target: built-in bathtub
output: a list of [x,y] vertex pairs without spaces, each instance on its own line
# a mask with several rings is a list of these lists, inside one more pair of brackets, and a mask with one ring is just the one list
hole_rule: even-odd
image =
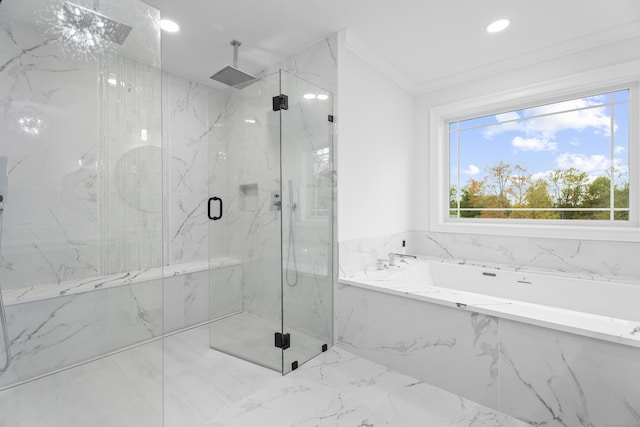
[[[241,266],[239,260],[225,257],[122,273],[92,277],[57,283],[3,291],[12,350],[12,360],[9,370],[0,377],[0,388],[62,369],[135,345],[211,320],[222,307],[241,307]],[[224,290],[223,297],[219,297],[220,307],[210,303],[211,288]]]
[[573,426],[640,425],[640,281],[627,279],[582,277],[468,262],[424,258],[382,271],[372,271],[340,279],[336,292],[336,335],[337,345],[382,364],[536,425]]

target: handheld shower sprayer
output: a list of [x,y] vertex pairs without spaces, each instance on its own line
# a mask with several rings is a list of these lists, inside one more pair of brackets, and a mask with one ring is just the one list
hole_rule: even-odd
[[[7,326],[5,308],[2,293],[2,285],[0,282],[0,320],[4,346],[5,360],[0,369],[0,375],[7,371],[11,361],[11,355],[10,340]],[[3,228],[3,218],[5,205],[7,196],[8,184],[8,159],[4,156],[0,156],[0,245]]]
[[295,246],[295,240],[293,222],[295,213],[297,206],[294,200],[294,186],[292,181],[290,178],[288,181],[289,211],[289,232],[286,263],[285,270],[285,279],[288,286],[295,287],[298,281],[298,273]]

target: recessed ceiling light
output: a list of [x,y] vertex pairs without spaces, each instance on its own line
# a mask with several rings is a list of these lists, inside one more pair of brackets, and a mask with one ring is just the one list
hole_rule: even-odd
[[508,27],[510,23],[511,22],[507,19],[500,19],[493,22],[487,26],[487,31],[490,33],[496,33],[502,31]]
[[311,100],[311,99],[315,99],[316,97],[316,95],[311,93],[308,93],[303,96],[305,100],[306,99]]
[[160,21],[160,26],[162,30],[169,32],[178,32],[180,28],[178,24],[175,22],[171,20],[167,19],[163,19],[161,20]]
[[328,95],[324,94],[319,94],[318,96],[317,94],[317,99],[320,100],[327,100],[329,98]]
[[245,123],[254,124],[256,123],[256,120],[254,119],[245,119]]

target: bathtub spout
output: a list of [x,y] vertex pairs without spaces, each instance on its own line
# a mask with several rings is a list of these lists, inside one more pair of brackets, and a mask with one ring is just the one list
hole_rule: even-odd
[[396,253],[389,253],[389,265],[392,266],[397,266],[397,260],[398,260],[406,262],[404,259],[408,258],[413,259],[417,259],[417,256],[413,255],[404,254]]

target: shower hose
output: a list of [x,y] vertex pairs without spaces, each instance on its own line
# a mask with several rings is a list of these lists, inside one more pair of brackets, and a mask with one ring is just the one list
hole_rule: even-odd
[[[2,296],[1,284],[0,286],[0,320],[2,327],[2,333],[4,341],[5,355],[5,360],[4,364],[0,368],[0,376],[8,369],[11,359],[10,341],[8,333],[6,318],[4,302]],[[3,223],[3,212],[4,204],[2,200],[0,200],[0,244],[1,242]]]
[[[288,248],[287,255],[285,272],[285,276],[286,282],[289,287],[294,287],[297,285],[298,279],[297,263],[295,251],[295,242],[293,226],[293,219],[294,213],[296,209],[296,204],[292,202],[291,203],[289,219],[289,229]],[[290,266],[290,262],[293,261],[293,270],[291,273]]]

